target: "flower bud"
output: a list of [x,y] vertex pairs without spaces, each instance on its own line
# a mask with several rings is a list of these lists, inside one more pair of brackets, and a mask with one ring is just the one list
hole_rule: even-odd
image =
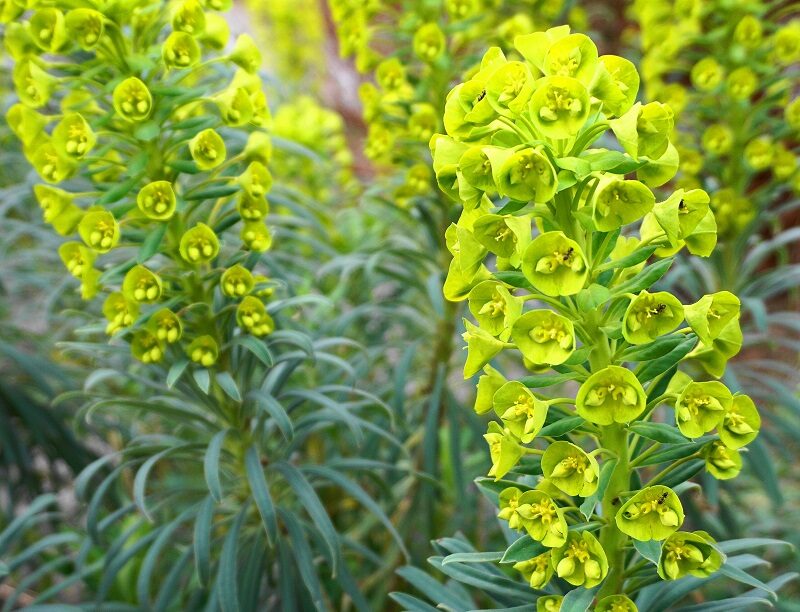
[[515,563],[512,567],[521,573],[533,589],[541,589],[549,582],[553,574],[553,568],[551,562],[551,553],[548,551],[531,559]]
[[34,188],[34,192],[42,212],[43,220],[53,226],[57,233],[64,236],[72,234],[85,213],[73,203],[73,196],[67,192],[47,185],[37,184]]
[[560,595],[551,595],[547,596],[541,596],[536,599],[536,612],[559,612],[563,601],[564,597]]
[[43,115],[23,104],[18,103],[11,106],[6,115],[6,119],[9,126],[14,133],[26,147],[31,145],[38,140],[41,140],[44,134],[44,129],[48,122],[49,118]]
[[257,72],[261,64],[262,59],[261,54],[255,42],[251,36],[247,34],[241,34],[236,39],[233,51],[229,57],[231,61],[247,72],[253,74]]
[[742,459],[738,450],[728,448],[720,441],[713,441],[706,445],[703,450],[703,455],[706,462],[705,466],[708,473],[718,480],[726,480],[734,478],[738,475],[742,467]]
[[666,486],[658,485],[644,488],[622,505],[616,515],[615,521],[620,531],[633,538],[641,541],[665,539],[679,528],[684,519],[684,515],[681,503],[676,493]]

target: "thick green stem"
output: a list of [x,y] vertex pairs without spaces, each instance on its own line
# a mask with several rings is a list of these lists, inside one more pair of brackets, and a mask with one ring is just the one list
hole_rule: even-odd
[[613,594],[621,593],[624,579],[625,545],[628,537],[618,529],[614,518],[620,505],[620,495],[624,492],[629,490],[630,472],[628,452],[627,433],[623,425],[614,424],[602,428],[601,439],[602,446],[616,454],[618,461],[610,480],[602,501],[602,513],[607,522],[602,528],[600,534],[600,542],[607,554],[609,565],[609,572],[598,595],[600,597]]

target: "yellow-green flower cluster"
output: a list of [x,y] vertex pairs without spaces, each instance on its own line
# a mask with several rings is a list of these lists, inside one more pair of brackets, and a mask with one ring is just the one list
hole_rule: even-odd
[[437,191],[430,170],[422,160],[427,154],[425,145],[433,134],[440,130],[446,92],[453,74],[470,73],[487,42],[495,42],[504,49],[513,51],[514,36],[545,27],[567,14],[571,23],[581,23],[584,19],[582,10],[560,0],[438,0],[431,2],[404,1],[392,4],[378,1],[332,0],[330,4],[337,31],[340,51],[343,57],[354,57],[357,70],[370,77],[359,89],[367,131],[364,153],[384,175],[393,175],[391,200],[404,208]]
[[[554,575],[579,588],[600,586],[597,610],[634,610],[625,565],[638,563],[637,555],[628,555],[630,540],[664,542],[661,563],[649,571],[666,579],[714,573],[723,559],[709,536],[679,533],[685,515],[670,473],[689,461],[720,479],[736,474],[738,450],[756,437],[760,424],[756,407],[746,395],[735,395],[717,380],[692,380],[676,367],[687,359],[701,363],[711,377],[720,377],[726,361],[740,349],[739,299],[723,291],[686,305],[669,292],[652,289],[680,250],[707,258],[716,245],[716,223],[705,191],[679,189],[659,203],[651,190],[669,182],[678,170],[678,153],[671,142],[675,114],[667,104],[637,102],[639,75],[631,62],[617,56],[600,56],[592,40],[563,26],[516,37],[514,58],[495,47],[486,52],[478,68],[448,94],[442,121],[446,132],[430,138],[434,175],[443,192],[462,205],[460,217],[445,232],[452,259],[442,291],[450,301],[467,301],[475,323],[465,319],[466,379],[480,373],[475,411],[496,413],[485,436],[493,465],[488,474],[504,486],[498,489],[499,517],[539,545],[536,555],[515,565],[534,589],[543,589]],[[528,370],[530,375],[509,380],[489,363],[502,354]],[[659,460],[658,445],[678,443],[689,452]],[[568,381],[575,387],[574,396],[553,397],[546,388]],[[561,600],[543,596],[537,606],[557,610]],[[650,466],[671,462],[663,471],[652,474]],[[512,484],[506,479],[515,474],[523,477]]]
[[716,214],[719,236],[724,240],[732,239],[754,222],[766,207],[787,197],[791,190],[800,194],[800,176],[796,146],[800,125],[800,102],[789,69],[800,61],[800,20],[778,22],[768,16],[771,4],[764,2],[731,3],[720,0],[697,2],[688,11],[686,5],[668,0],[637,0],[633,10],[640,26],[642,51],[642,75],[648,98],[666,101],[676,115],[674,140],[682,161],[678,184],[687,188],[701,187],[713,191],[711,205]]
[[102,294],[107,333],[128,342],[134,357],[146,363],[186,358],[206,368],[223,357],[234,334],[266,335],[274,326],[262,299],[269,293],[269,281],[256,271],[260,256],[273,242],[265,221],[272,178],[267,166],[271,157],[270,114],[259,76],[260,53],[250,36],[240,35],[231,46],[227,22],[219,11],[229,9],[231,3],[150,0],[143,2],[120,2],[78,8],[72,3],[4,3],[5,43],[14,61],[14,83],[19,101],[8,110],[7,121],[22,143],[25,155],[45,183],[34,187],[45,221],[67,239],[58,251],[69,273],[79,280],[85,300]]

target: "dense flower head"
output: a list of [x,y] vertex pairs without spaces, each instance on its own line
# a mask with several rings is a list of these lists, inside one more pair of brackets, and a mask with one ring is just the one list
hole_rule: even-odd
[[[462,206],[460,215],[443,234],[451,259],[442,292],[449,301],[466,301],[472,318],[464,319],[466,350],[465,378],[478,375],[475,412],[494,414],[486,436],[492,463],[489,475],[504,482],[498,496],[498,516],[539,544],[529,559],[514,557],[516,569],[533,589],[546,589],[554,576],[586,590],[600,584],[596,609],[605,612],[636,611],[626,586],[637,585],[639,571],[670,580],[679,575],[712,575],[719,567],[715,544],[699,534],[683,538],[684,510],[676,483],[686,472],[703,467],[715,478],[733,478],[741,467],[739,449],[753,441],[761,425],[756,407],[747,395],[734,395],[717,379],[741,346],[740,300],[729,291],[718,291],[686,305],[673,293],[655,287],[678,253],[709,258],[717,246],[717,207],[708,191],[687,182],[662,195],[678,170],[680,158],[673,140],[683,89],[673,87],[671,100],[638,101],[639,76],[634,65],[620,57],[599,55],[592,41],[564,26],[516,36],[516,54],[492,47],[449,93],[443,108],[443,133],[431,137],[432,168],[442,193]],[[724,87],[744,97],[749,75],[720,69],[713,57],[695,69],[694,79],[711,92]],[[709,132],[705,145],[721,156],[728,145],[746,147],[734,132],[732,144],[723,128]],[[661,565],[630,541],[664,541]],[[539,596],[536,610],[560,609],[560,596]],[[695,171],[701,172],[707,157],[696,145]],[[744,39],[758,38],[742,25]]]
[[266,197],[272,186],[270,112],[259,74],[260,53],[252,38],[244,34],[232,42],[225,18],[216,12],[230,8],[230,2],[189,0],[172,3],[154,1],[145,8],[133,2],[64,8],[60,5],[28,8],[22,2],[10,18],[5,41],[15,62],[12,81],[19,99],[8,111],[9,126],[22,143],[26,157],[45,183],[33,187],[45,222],[66,239],[58,251],[65,268],[79,283],[83,299],[101,298],[107,333],[130,345],[132,356],[143,363],[169,366],[187,356],[198,368],[214,367],[231,348],[230,337],[243,331],[262,337],[275,328],[263,302],[274,292],[255,258],[242,258],[245,251],[266,252],[274,240],[267,224],[269,209]]

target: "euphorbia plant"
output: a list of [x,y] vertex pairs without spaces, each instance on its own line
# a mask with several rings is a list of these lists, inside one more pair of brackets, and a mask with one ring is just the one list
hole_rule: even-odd
[[[68,2],[27,10],[23,3],[4,4],[5,41],[15,60],[14,82],[20,102],[9,109],[8,121],[44,183],[34,186],[46,222],[67,239],[57,250],[68,271],[80,281],[82,297],[103,312],[103,324],[88,309],[89,332],[107,332],[100,340],[69,345],[103,364],[105,374],[86,382],[84,415],[111,407],[117,420],[129,408],[137,412],[129,437],[83,472],[75,486],[78,497],[87,502],[87,539],[72,564],[100,606],[122,597],[144,609],[216,607],[226,610],[319,609],[345,598],[361,610],[369,609],[342,551],[351,542],[352,498],[368,505],[391,532],[392,526],[370,494],[344,472],[354,442],[338,433],[342,423],[358,445],[367,426],[359,413],[376,405],[375,398],[353,388],[347,339],[320,337],[279,312],[291,307],[302,322],[302,301],[293,295],[294,287],[268,280],[266,272],[289,276],[271,257],[268,192],[272,188],[270,114],[259,74],[260,52],[248,34],[229,41],[225,2],[123,1],[81,9]],[[56,597],[70,582],[40,590],[39,600]],[[20,585],[48,579],[48,565]],[[319,488],[339,491],[323,504]],[[328,364],[324,370],[306,366],[312,358]],[[395,442],[391,435],[380,430],[382,440]],[[112,590],[127,579],[130,589]]]
[[[447,134],[431,138],[434,169],[442,189],[464,207],[459,219],[446,232],[452,259],[444,289],[448,298],[467,300],[477,325],[465,320],[466,379],[479,373],[475,411],[497,415],[485,436],[493,464],[489,479],[479,483],[497,499],[499,517],[522,536],[497,558],[513,565],[539,594],[538,610],[558,610],[564,583],[577,587],[566,596],[574,603],[596,601],[596,610],[636,610],[633,600],[648,583],[711,575],[722,567],[725,557],[711,537],[686,525],[680,495],[687,491],[686,481],[704,467],[719,479],[737,475],[740,450],[756,436],[760,423],[754,404],[716,380],[690,378],[683,365],[694,358],[712,361],[719,376],[729,355],[717,345],[738,331],[739,301],[725,291],[687,305],[655,286],[680,250],[705,258],[715,250],[716,227],[708,196],[700,190],[681,190],[659,203],[651,190],[673,178],[679,162],[672,143],[673,113],[666,104],[635,102],[640,80],[634,65],[619,56],[600,56],[591,40],[565,26],[515,38],[515,47],[524,59],[510,62],[498,47],[488,50],[477,72],[450,92],[443,117]],[[502,353],[518,362],[503,373],[489,363]],[[549,390],[558,384],[565,389],[560,396]]]

